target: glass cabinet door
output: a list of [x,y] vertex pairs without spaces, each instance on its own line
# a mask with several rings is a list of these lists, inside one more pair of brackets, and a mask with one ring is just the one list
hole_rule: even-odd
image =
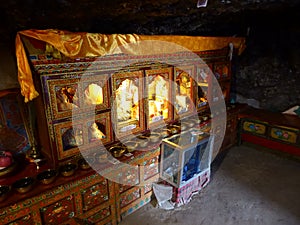
[[175,68],[174,74],[175,76],[174,81],[175,79],[174,85],[175,85],[174,89],[175,95],[174,94],[175,99],[173,100],[174,102],[174,110],[175,120],[179,117],[184,117],[192,114],[195,112],[194,97],[196,92],[195,91],[194,86],[195,88],[194,82],[195,84],[194,73],[194,65],[190,66],[188,66],[177,68]]
[[95,73],[89,73],[91,74],[85,73],[84,75],[81,79],[80,82],[80,86],[81,90],[80,90],[82,97],[82,104],[84,108],[81,111],[81,112],[89,110],[93,110],[100,111],[110,108],[109,95],[109,84],[108,82],[110,74],[106,72],[99,72]]
[[143,93],[143,71],[136,71],[132,72],[126,72],[113,74],[112,79],[113,101],[113,108],[112,123],[115,130],[114,131],[117,137],[120,138],[132,133],[136,133],[142,131],[144,128],[144,120]]
[[147,128],[152,128],[164,124],[164,121],[169,122],[173,117],[173,108],[171,103],[172,99],[171,92],[171,84],[173,73],[172,67],[168,67],[170,68],[165,68],[149,70],[146,70],[146,90],[147,112],[146,110],[147,118]]
[[212,72],[210,68],[210,65],[205,64],[197,66],[196,70],[197,76],[197,92],[196,101],[197,109],[198,111],[208,106],[210,91],[210,87]]

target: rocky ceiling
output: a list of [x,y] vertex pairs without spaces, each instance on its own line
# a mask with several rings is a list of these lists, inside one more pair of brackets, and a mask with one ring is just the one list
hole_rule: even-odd
[[[238,58],[238,66],[235,70],[234,95],[240,96],[245,99],[257,100],[262,108],[281,111],[293,105],[300,105],[300,41],[300,28],[299,24],[300,18],[300,0],[208,0],[207,7],[197,8],[197,0],[130,0],[124,1],[116,0],[10,0],[0,4],[1,19],[0,28],[0,55],[1,59],[0,70],[1,81],[0,88],[3,82],[3,77],[6,73],[9,81],[11,74],[16,75],[16,70],[11,72],[11,68],[15,68],[14,56],[14,42],[17,31],[29,29],[57,29],[73,31],[104,33],[108,34],[115,33],[162,34],[211,36],[247,36],[247,47],[242,56]],[[5,47],[10,54],[2,54],[2,47]],[[6,58],[11,59],[11,64],[7,63]],[[4,83],[6,89],[9,82]],[[3,65],[7,70],[1,69]]]
[[150,34],[172,34],[191,35],[214,36],[231,36],[235,35],[242,36],[246,35],[248,28],[259,27],[263,30],[271,27],[274,29],[295,29],[299,32],[298,25],[299,17],[299,0],[224,0],[207,0],[207,7],[197,8],[197,0],[129,0],[125,1],[117,0],[48,0],[44,1],[38,0],[10,0],[1,5],[2,19],[0,29],[0,42],[7,42],[14,41],[16,31],[30,29],[60,29],[74,31],[81,31],[103,33],[127,33]]

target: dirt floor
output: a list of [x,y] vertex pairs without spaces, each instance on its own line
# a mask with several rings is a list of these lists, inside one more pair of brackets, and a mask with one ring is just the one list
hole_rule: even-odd
[[300,160],[280,154],[274,154],[274,151],[251,145],[246,143],[240,146],[231,148],[224,157],[220,157],[213,162],[212,169],[212,174],[211,181],[199,194],[195,195],[190,203],[170,211],[164,210],[157,207],[155,200],[128,216],[124,218],[120,225],[177,225],[191,225],[300,225]]

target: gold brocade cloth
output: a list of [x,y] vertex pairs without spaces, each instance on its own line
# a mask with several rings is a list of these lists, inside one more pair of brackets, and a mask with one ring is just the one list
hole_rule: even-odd
[[[18,79],[21,89],[21,93],[25,98],[25,103],[33,99],[39,95],[34,86],[31,72],[27,56],[20,35],[22,35],[46,42],[51,45],[64,55],[71,58],[89,57],[93,57],[116,53],[135,54],[137,50],[132,44],[144,41],[160,41],[171,42],[189,50],[195,52],[220,49],[226,47],[231,43],[232,43],[235,49],[237,49],[240,55],[245,48],[245,38],[239,37],[210,37],[188,36],[164,35],[148,35],[126,34],[104,34],[81,32],[72,33],[72,32],[51,29],[47,30],[27,30],[18,32],[16,38],[16,52],[18,72]],[[172,52],[164,52],[168,54]]]

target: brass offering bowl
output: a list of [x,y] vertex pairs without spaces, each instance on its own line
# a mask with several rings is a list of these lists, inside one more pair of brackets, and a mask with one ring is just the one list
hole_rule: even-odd
[[139,135],[138,137],[137,135],[138,140],[138,144],[140,147],[144,147],[148,146],[149,142],[149,138],[147,136],[143,135]]
[[114,146],[113,145],[110,149],[109,147],[109,152],[111,152],[111,153],[115,158],[119,158],[120,157],[125,153],[126,149],[125,147],[118,145]]
[[161,140],[161,135],[160,134],[155,132],[151,132],[151,134],[149,136],[150,142],[156,143],[157,142]]
[[51,183],[56,179],[57,175],[57,171],[53,169],[49,169],[47,170],[46,170],[42,172],[37,175],[37,181],[38,179],[41,183],[46,185]]
[[0,202],[4,201],[8,196],[10,189],[11,189],[10,186],[6,185],[0,185]]
[[124,144],[124,145],[126,148],[127,152],[133,152],[138,147],[138,143],[134,141],[126,141]]
[[29,191],[33,188],[34,182],[35,181],[34,178],[30,177],[27,177],[20,179],[16,181],[12,184],[12,186],[17,192],[21,193],[25,193]]
[[95,162],[95,158],[86,156],[87,157],[81,158],[78,160],[78,166],[81,168],[79,169],[86,170],[92,167],[89,165]]
[[66,164],[61,166],[60,170],[62,175],[63,176],[65,177],[72,176],[75,172],[77,168],[77,165],[73,163],[68,163]]

